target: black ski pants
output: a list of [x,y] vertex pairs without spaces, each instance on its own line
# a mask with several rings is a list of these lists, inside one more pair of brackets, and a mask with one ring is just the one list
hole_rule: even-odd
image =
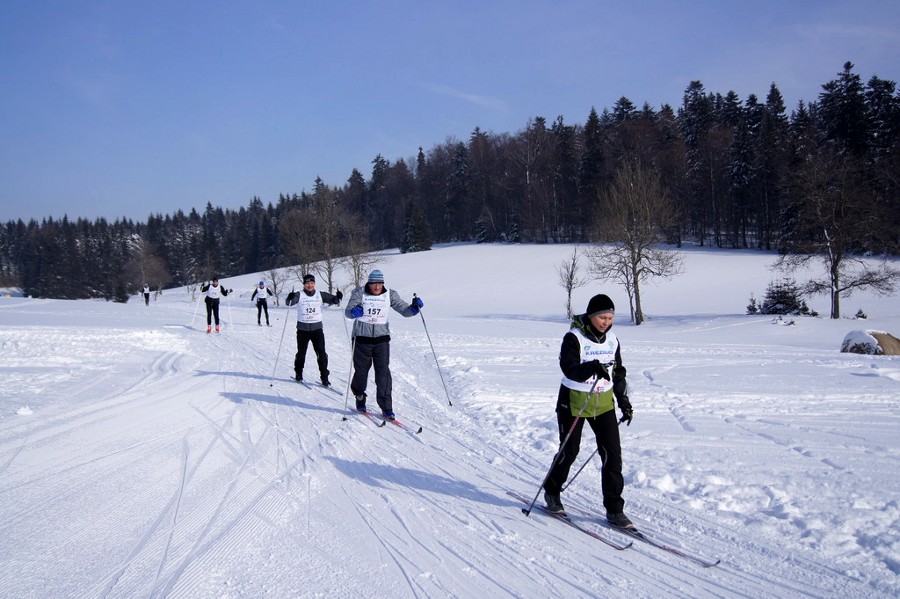
[[302,330],[297,328],[297,351],[294,364],[296,378],[301,380],[306,357],[308,346],[311,343],[317,358],[317,364],[322,382],[328,382],[329,371],[328,368],[328,356],[325,349],[324,329],[306,330]]
[[584,424],[588,423],[595,434],[598,451],[601,461],[601,485],[603,496],[603,505],[609,513],[623,513],[624,503],[622,496],[624,481],[622,470],[622,458],[618,423],[615,410],[590,418],[580,418],[572,430],[576,418],[566,405],[556,410],[559,429],[559,439],[561,444],[571,429],[572,433],[565,446],[560,448],[561,454],[544,485],[544,489],[549,493],[558,495],[567,480],[571,467],[574,463],[579,452]]
[[265,312],[265,316],[267,324],[270,324],[266,298],[261,300],[257,300],[257,318],[258,324],[261,324],[261,316],[263,311]]
[[392,376],[389,368],[390,356],[390,347],[389,340],[373,344],[361,343],[357,337],[353,358],[353,376],[351,382],[351,391],[355,397],[364,393],[367,387],[369,369],[374,365],[376,392],[376,401],[380,409],[384,412],[392,412]]
[[214,316],[215,325],[219,326],[219,308],[220,300],[217,298],[213,299],[213,298],[208,297],[205,299],[207,316],[207,325],[210,326]]

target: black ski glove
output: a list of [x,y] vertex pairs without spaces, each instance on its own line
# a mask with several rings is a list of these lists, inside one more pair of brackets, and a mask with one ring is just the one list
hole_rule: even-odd
[[335,295],[337,302],[335,305],[339,305],[342,300],[343,296],[342,292],[339,290],[338,290]]
[[606,380],[610,382],[611,378],[606,366],[597,360],[593,360],[591,363],[593,368],[593,374],[598,377]]
[[633,409],[628,397],[624,395],[618,398],[618,405],[622,414],[622,416],[619,422],[625,422],[629,427],[633,417]]

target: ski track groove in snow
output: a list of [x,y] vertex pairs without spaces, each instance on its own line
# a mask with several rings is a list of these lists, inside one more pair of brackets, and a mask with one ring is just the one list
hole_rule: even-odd
[[[524,516],[505,490],[534,496],[556,450],[557,354],[564,320],[499,312],[454,319],[441,317],[441,294],[423,289],[431,338],[453,406],[449,405],[420,319],[392,319],[395,410],[402,421],[425,426],[420,437],[343,416],[350,346],[340,309],[327,309],[325,327],[334,391],[293,382],[294,312],[272,308],[272,327],[257,327],[253,307],[225,306],[226,323],[219,335],[170,323],[190,320],[195,307],[167,292],[166,300],[131,317],[138,330],[75,325],[83,314],[65,315],[66,327],[17,324],[0,330],[0,344],[12,358],[0,400],[34,408],[34,416],[0,416],[0,500],[6,505],[0,518],[0,591],[7,596],[195,597],[324,596],[382,597],[853,597],[896,596],[898,519],[897,482],[883,474],[897,471],[895,360],[843,355],[802,344],[808,321],[778,329],[765,319],[667,317],[621,331],[636,417],[631,427],[622,426],[626,510],[634,520],[669,544],[724,561],[708,571],[647,545],[616,552],[547,518]],[[597,457],[563,499],[602,518]],[[139,313],[135,305],[34,301],[46,315],[61,306]],[[755,338],[795,335],[796,343],[732,342],[745,329]],[[592,451],[593,437],[586,432],[575,471]],[[317,375],[312,350],[305,371]],[[165,325],[142,324],[146,314]]]

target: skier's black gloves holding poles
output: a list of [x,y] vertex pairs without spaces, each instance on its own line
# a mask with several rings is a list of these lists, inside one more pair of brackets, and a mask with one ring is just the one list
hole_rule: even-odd
[[629,427],[633,417],[633,409],[628,397],[623,395],[617,399],[619,407],[622,413],[622,416],[619,422],[625,422]]
[[606,366],[597,360],[593,360],[591,363],[595,375],[600,378],[608,381],[612,380]]

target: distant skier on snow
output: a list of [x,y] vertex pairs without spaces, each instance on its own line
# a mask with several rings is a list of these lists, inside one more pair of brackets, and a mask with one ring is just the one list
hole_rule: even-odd
[[366,391],[369,370],[374,364],[376,389],[376,401],[385,418],[391,420],[395,418],[392,403],[392,379],[389,367],[390,349],[390,330],[388,321],[391,308],[405,317],[416,316],[424,305],[422,300],[416,296],[410,304],[402,300],[397,292],[384,287],[384,274],[377,269],[370,272],[366,285],[353,290],[345,310],[346,317],[355,319],[352,335],[354,340],[353,373],[350,389],[356,400],[356,410],[366,411]]
[[311,341],[316,356],[320,377],[321,384],[326,387],[330,386],[328,363],[328,356],[326,352],[324,332],[322,322],[322,308],[325,304],[338,306],[341,302],[343,295],[340,291],[333,295],[327,292],[317,291],[315,277],[311,274],[306,274],[303,278],[304,289],[298,292],[293,291],[288,295],[286,302],[288,306],[297,305],[297,351],[294,362],[295,378],[298,382],[303,381],[303,372],[308,346]]
[[145,305],[149,307],[150,295],[150,289],[149,285],[145,283],[143,286],[142,292],[145,300]]
[[207,316],[207,333],[211,333],[211,327],[214,316],[216,333],[220,332],[219,306],[220,302],[220,298],[226,296],[234,290],[219,286],[218,276],[213,276],[212,280],[201,285],[200,291],[206,294],[205,300]]
[[262,313],[264,310],[267,326],[270,326],[269,314],[267,304],[267,295],[271,296],[275,294],[267,287],[264,280],[261,280],[251,296],[251,302],[256,298],[257,316],[258,325],[261,326],[261,319]]
[[602,461],[601,478],[603,501],[609,523],[620,528],[632,528],[633,524],[624,513],[622,459],[619,431],[614,402],[616,401],[622,413],[621,422],[631,423],[633,410],[627,394],[626,370],[622,363],[618,339],[611,330],[615,312],[614,304],[608,296],[599,293],[590,300],[585,313],[574,317],[569,331],[564,335],[559,356],[559,364],[563,374],[556,406],[560,446],[544,485],[544,498],[549,511],[561,514],[565,513],[560,494],[579,451],[583,426],[586,421],[595,434],[599,455]]

